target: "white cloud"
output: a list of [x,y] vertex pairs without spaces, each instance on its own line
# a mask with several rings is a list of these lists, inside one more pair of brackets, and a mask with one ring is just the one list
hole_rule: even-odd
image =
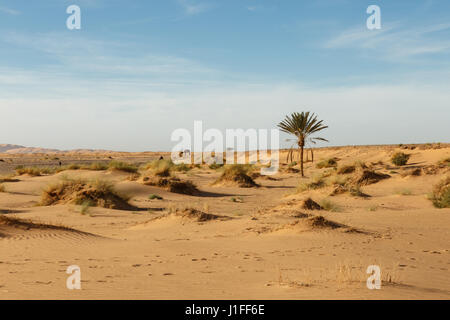
[[360,49],[366,52],[371,52],[379,58],[399,62],[411,62],[413,58],[417,58],[429,54],[446,54],[450,53],[450,41],[448,36],[444,37],[439,36],[438,32],[448,32],[450,29],[450,23],[444,23],[420,27],[402,26],[400,23],[384,24],[381,30],[369,30],[363,26],[359,26],[344,31],[325,42],[324,47],[330,49],[345,48]]
[[211,8],[210,4],[202,3],[197,2],[195,3],[189,0],[178,0],[178,3],[182,6],[184,10],[187,15],[194,15],[202,13],[206,11]]
[[8,8],[6,7],[0,6],[0,12],[1,12],[11,15],[19,15],[21,12],[17,10]]

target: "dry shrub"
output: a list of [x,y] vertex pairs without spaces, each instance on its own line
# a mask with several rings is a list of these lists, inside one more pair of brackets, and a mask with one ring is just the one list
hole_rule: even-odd
[[433,203],[434,206],[438,208],[450,208],[450,176],[448,176],[433,187],[433,190],[430,199]]
[[322,188],[326,185],[322,175],[318,175],[313,177],[307,182],[303,182],[298,185],[296,190],[299,193],[303,192],[307,190],[314,190]]
[[410,154],[406,154],[402,152],[396,152],[391,158],[392,163],[397,166],[401,166],[406,165],[411,155]]
[[335,229],[345,227],[345,226],[336,222],[327,219],[322,216],[313,216],[308,218],[307,218],[306,222],[313,228],[328,229]]
[[325,168],[337,167],[337,163],[338,159],[336,158],[331,158],[320,161],[316,166],[316,167],[320,169]]
[[306,198],[308,199],[302,201],[301,206],[301,208],[308,210],[322,210],[322,207],[317,203],[310,198]]
[[447,158],[442,160],[438,163],[446,166],[449,166],[450,168],[450,158]]
[[226,165],[222,174],[215,182],[214,184],[231,184],[239,186],[237,187],[245,188],[258,187],[259,185],[255,183],[253,179],[248,175],[252,167],[247,165],[233,164],[235,165]]
[[422,169],[420,168],[415,168],[411,169],[407,169],[403,170],[400,174],[402,177],[413,176],[420,176],[422,173]]
[[385,179],[390,178],[390,175],[385,174],[376,172],[368,169],[364,169],[358,171],[351,180],[352,185],[357,185],[361,186],[373,184]]
[[177,216],[194,220],[198,222],[205,222],[213,220],[227,220],[231,218],[226,216],[221,216],[204,212],[194,208],[186,208],[182,210],[178,209],[173,213]]
[[346,193],[349,190],[343,185],[338,184],[333,186],[333,190],[331,191],[330,196],[333,196]]
[[196,186],[190,181],[186,181],[173,177],[146,176],[142,177],[142,183],[146,185],[155,186],[163,188],[170,192],[182,194],[193,195],[197,194],[199,192]]
[[2,193],[6,192],[6,189],[4,185],[0,183],[0,193]]
[[150,172],[149,173],[155,176],[163,177],[167,177],[171,176],[172,171],[177,171],[186,172],[190,170],[191,170],[191,166],[185,165],[187,164],[182,164],[176,165],[170,160],[160,159],[162,160],[156,160],[149,163],[144,166],[145,171],[146,170]]
[[17,166],[15,170],[18,176],[19,175],[24,175],[26,174],[32,176],[39,176],[44,175],[53,174],[57,172],[56,168],[46,167],[31,167]]
[[340,167],[339,167],[337,171],[338,174],[348,174],[353,173],[356,169],[355,165],[344,165]]
[[114,171],[121,171],[131,173],[135,173],[138,171],[138,167],[132,164],[124,162],[118,161],[111,161],[108,165],[108,169]]
[[132,210],[136,208],[127,203],[129,198],[116,192],[112,184],[108,181],[98,180],[88,181],[79,179],[79,180],[66,179],[59,183],[49,186],[44,191],[41,197],[40,205],[45,206],[68,203],[72,204],[81,205],[88,203],[92,206],[123,210]]

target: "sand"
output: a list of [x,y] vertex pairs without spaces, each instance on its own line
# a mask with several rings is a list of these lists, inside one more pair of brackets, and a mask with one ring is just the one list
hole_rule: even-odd
[[[438,149],[417,147],[412,151],[389,146],[325,148],[315,151],[316,162],[305,165],[306,177],[302,179],[294,170],[282,170],[271,179],[257,176],[258,189],[214,184],[221,172],[204,166],[185,173],[176,173],[176,177],[194,182],[201,193],[193,196],[174,193],[130,179],[130,174],[122,172],[76,170],[35,177],[24,175],[3,183],[6,192],[0,192],[0,215],[28,220],[40,227],[0,223],[0,299],[450,299],[450,208],[436,209],[427,197],[434,185],[450,173],[445,167],[432,174],[404,175],[405,170],[391,165],[389,159],[395,151],[403,151],[412,155],[406,168],[412,170],[436,165],[440,160],[450,157],[450,149],[447,145]],[[64,177],[108,180],[121,192],[131,197],[130,203],[137,210],[120,210],[92,207],[82,214],[81,206],[70,203],[38,207],[42,191],[50,184],[60,181]],[[331,169],[316,169],[315,163],[332,157],[339,158],[338,166],[364,160],[371,170],[391,176],[360,188],[368,197],[358,197],[347,192],[331,196],[332,186],[296,193],[298,183]],[[133,161],[139,164],[166,154],[158,153],[126,154],[63,153],[56,156],[0,154],[0,174],[9,174],[17,164],[52,165],[61,160],[65,163],[81,163],[114,159]],[[368,265],[380,265],[383,282],[380,290],[369,290],[366,285]],[[81,290],[66,289],[67,269],[71,264],[81,267]],[[308,197],[319,203],[324,199],[332,202],[334,211],[310,210],[302,205]],[[176,214],[189,207],[196,209],[205,220],[190,214]],[[150,194],[155,194],[163,198],[149,200]]]

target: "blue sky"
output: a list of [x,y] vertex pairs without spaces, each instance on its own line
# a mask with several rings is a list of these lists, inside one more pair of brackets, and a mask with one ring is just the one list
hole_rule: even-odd
[[[78,148],[99,148],[128,151],[170,150],[175,143],[170,141],[170,133],[177,128],[192,129],[194,120],[203,120],[205,128],[272,128],[290,112],[307,110],[315,112],[331,127],[322,134],[334,145],[438,142],[450,142],[450,0],[370,0],[259,1],[255,0],[168,0],[164,1],[134,0],[43,0],[39,1],[0,0],[0,142],[65,149]],[[375,3],[381,7],[382,29],[368,31],[366,7]],[[68,30],[66,9],[71,3],[81,7],[81,30]]]

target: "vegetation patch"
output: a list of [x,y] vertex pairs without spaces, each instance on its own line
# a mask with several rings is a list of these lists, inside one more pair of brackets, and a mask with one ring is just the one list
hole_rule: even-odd
[[257,187],[259,186],[248,174],[252,167],[247,165],[233,164],[235,165],[226,165],[222,174],[214,183],[215,184],[235,185],[242,188],[246,188]]
[[300,193],[309,190],[314,190],[322,188],[326,186],[325,181],[321,175],[317,175],[319,176],[315,176],[308,181],[309,182],[304,182],[300,183],[297,187],[297,192]]
[[40,205],[45,206],[60,204],[67,204],[86,205],[87,202],[92,206],[123,210],[132,210],[137,209],[128,203],[129,198],[116,192],[113,186],[110,182],[101,180],[93,180],[93,181],[65,179],[61,182],[47,187],[42,193]]
[[302,201],[301,206],[301,208],[308,210],[322,210],[323,208],[318,203],[314,201],[310,198],[306,198],[308,199]]
[[113,161],[109,162],[108,167],[109,170],[114,171],[121,171],[131,173],[135,173],[138,171],[138,167],[130,163],[118,161]]
[[331,158],[323,160],[318,163],[317,163],[316,167],[320,169],[325,168],[329,168],[336,167],[337,165],[337,158]]
[[450,208],[450,176],[448,176],[433,187],[433,190],[430,199],[433,203],[434,206],[438,208]]
[[199,192],[196,186],[190,181],[185,181],[178,178],[172,177],[147,176],[146,176],[142,177],[142,184],[147,185],[154,186],[163,188],[169,192],[182,194],[193,195],[197,194]]
[[348,174],[353,173],[356,169],[355,165],[343,165],[337,169],[337,173],[340,174]]
[[402,166],[406,165],[411,155],[410,154],[406,154],[402,152],[397,152],[391,157],[391,161],[394,165],[398,166]]
[[385,179],[390,178],[390,175],[376,172],[368,169],[364,169],[357,172],[351,181],[352,184],[361,186],[373,184]]
[[214,220],[227,220],[231,219],[230,217],[226,216],[221,216],[204,212],[194,208],[185,208],[187,209],[180,210],[176,210],[174,213],[175,215],[183,218],[187,218],[193,220],[197,222],[206,222]]

